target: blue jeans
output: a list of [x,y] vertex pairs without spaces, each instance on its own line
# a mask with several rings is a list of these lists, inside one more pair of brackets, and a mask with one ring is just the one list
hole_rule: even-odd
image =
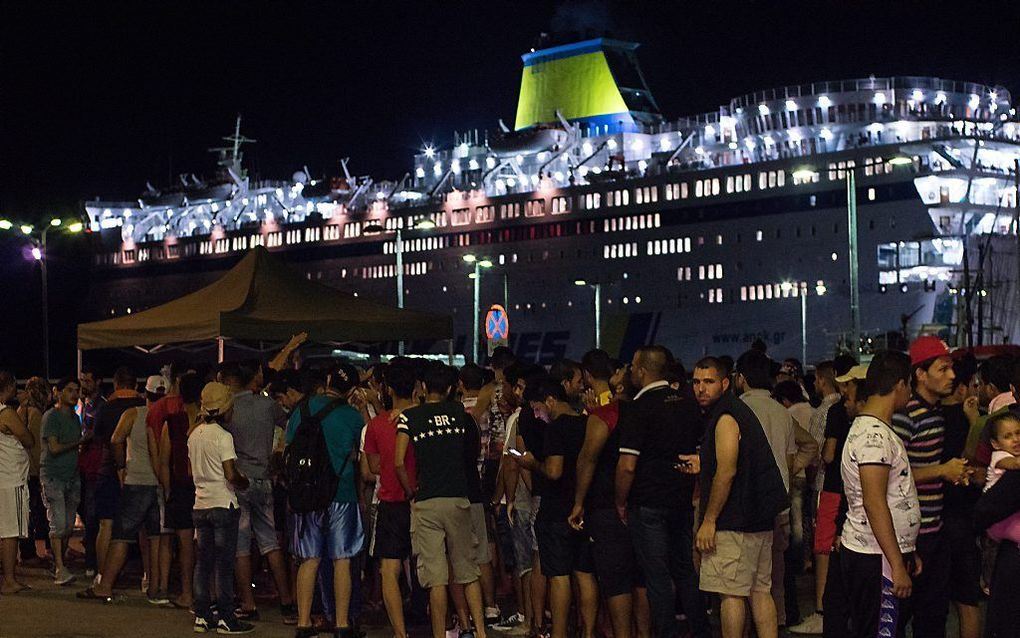
[[694,638],[707,638],[711,635],[702,595],[699,589],[698,578],[694,569],[692,552],[693,540],[693,513],[690,509],[635,507],[628,510],[628,522],[634,545],[634,550],[645,579],[650,607],[652,636],[656,638],[670,638],[678,633],[675,617],[677,592],[682,603]]
[[217,606],[220,619],[230,622],[234,620],[235,561],[240,513],[237,507],[228,508],[193,509],[193,518],[197,542],[197,559],[194,581],[194,608],[196,616],[212,622],[213,618],[210,609],[213,587],[217,590]]

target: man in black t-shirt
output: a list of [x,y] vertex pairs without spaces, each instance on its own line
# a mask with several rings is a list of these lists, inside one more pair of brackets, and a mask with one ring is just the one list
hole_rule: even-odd
[[546,428],[542,451],[544,458],[538,459],[532,451],[513,457],[520,466],[544,477],[545,481],[539,510],[535,520],[535,530],[543,576],[549,578],[549,595],[552,614],[552,638],[565,638],[569,619],[572,573],[579,589],[581,618],[584,625],[584,636],[593,636],[597,608],[597,587],[594,578],[589,544],[586,536],[573,529],[567,521],[574,502],[577,457],[585,437],[586,419],[570,406],[566,392],[562,384],[553,379],[540,384],[537,396],[552,419]]
[[[398,479],[409,500],[413,499],[412,518],[412,543],[418,560],[417,569],[420,584],[429,590],[433,638],[446,638],[447,582],[462,584],[478,638],[486,638],[478,565],[475,558],[475,540],[472,533],[468,484],[464,462],[469,430],[476,427],[465,412],[462,403],[448,400],[449,393],[458,380],[455,369],[435,361],[425,371],[426,403],[405,410],[398,416],[395,457],[395,468]],[[417,494],[412,489],[404,463],[408,446],[413,446],[417,472]]]
[[696,638],[709,637],[709,626],[692,558],[693,502],[694,477],[674,470],[679,455],[695,454],[702,435],[703,425],[698,406],[688,389],[674,390],[667,381],[666,373],[673,360],[671,353],[661,346],[645,346],[635,353],[631,368],[631,382],[639,390],[632,401],[620,411],[619,457],[616,469],[614,502],[619,516],[629,526],[636,555],[646,583],[651,614],[652,635],[657,638],[672,636],[675,628],[675,604],[678,593],[690,625],[691,632]]

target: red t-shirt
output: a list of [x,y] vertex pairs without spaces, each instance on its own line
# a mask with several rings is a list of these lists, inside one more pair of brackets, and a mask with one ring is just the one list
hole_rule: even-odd
[[[365,453],[379,455],[380,459],[380,470],[378,496],[379,500],[385,502],[403,502],[407,500],[396,474],[395,465],[396,424],[391,421],[389,411],[384,411],[369,421],[366,431],[364,449]],[[416,469],[413,449],[409,444],[404,463],[412,491],[416,489]]]
[[188,419],[184,408],[184,401],[181,395],[163,397],[151,405],[147,413],[146,420],[146,427],[154,433],[157,441],[160,440],[164,426],[168,420],[183,414],[185,419]]

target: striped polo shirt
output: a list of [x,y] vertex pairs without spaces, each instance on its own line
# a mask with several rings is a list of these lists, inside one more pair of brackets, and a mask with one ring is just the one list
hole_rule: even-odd
[[[918,468],[937,465],[942,462],[945,434],[945,419],[939,406],[930,404],[915,393],[903,411],[893,415],[893,429],[904,443],[911,467]],[[942,515],[944,496],[944,482],[941,479],[927,483],[916,485],[917,493],[920,504],[921,524],[920,535],[938,532],[942,527]]]

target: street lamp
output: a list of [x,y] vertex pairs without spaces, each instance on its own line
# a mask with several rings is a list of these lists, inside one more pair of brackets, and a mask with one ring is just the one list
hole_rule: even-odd
[[[39,263],[41,276],[43,339],[44,371],[47,379],[50,379],[50,358],[48,304],[47,245],[48,233],[51,229],[64,227],[69,232],[77,234],[84,230],[84,225],[79,221],[75,221],[65,226],[63,220],[59,218],[53,218],[42,230],[38,238],[32,235],[35,229],[30,223],[17,225],[22,234],[28,238],[32,245],[30,252],[33,259]],[[0,219],[0,230],[12,230],[16,224],[6,219]]]
[[473,329],[472,362],[477,363],[479,359],[478,353],[480,336],[479,337],[480,314],[480,290],[481,268],[492,268],[493,262],[487,258],[479,258],[472,254],[465,254],[462,258],[467,264],[473,264],[474,268],[473,272],[469,277],[473,279]]
[[[797,284],[788,281],[784,281],[781,285],[781,289],[785,292],[788,293],[797,288],[800,301],[801,337],[802,342],[801,363],[807,365],[807,302],[808,290],[806,286],[801,290]],[[815,287],[816,296],[822,296],[827,292],[827,288],[822,281],[818,281]]]
[[[402,230],[398,227],[395,234],[396,275],[397,297],[397,308],[404,309],[403,263],[403,249]],[[419,222],[412,228],[418,230],[431,230],[436,227],[435,223],[431,220],[426,219]],[[363,231],[370,234],[386,232],[386,230],[382,225],[375,223],[366,226]],[[405,352],[405,344],[403,340],[398,341],[398,354],[402,356]]]
[[[858,235],[858,220],[855,172],[864,165],[853,165],[837,169],[845,172],[845,178],[847,198],[848,248],[851,327],[851,353],[859,361],[861,357],[860,341],[861,335],[860,298]],[[803,167],[793,171],[792,176],[799,181],[813,180],[817,173],[812,167]],[[886,161],[892,166],[901,166],[912,164],[913,160],[906,156],[896,156]]]
[[597,282],[589,283],[585,280],[579,279],[574,282],[578,287],[590,286],[594,291],[594,312],[595,344],[595,349],[601,349],[601,283]]

